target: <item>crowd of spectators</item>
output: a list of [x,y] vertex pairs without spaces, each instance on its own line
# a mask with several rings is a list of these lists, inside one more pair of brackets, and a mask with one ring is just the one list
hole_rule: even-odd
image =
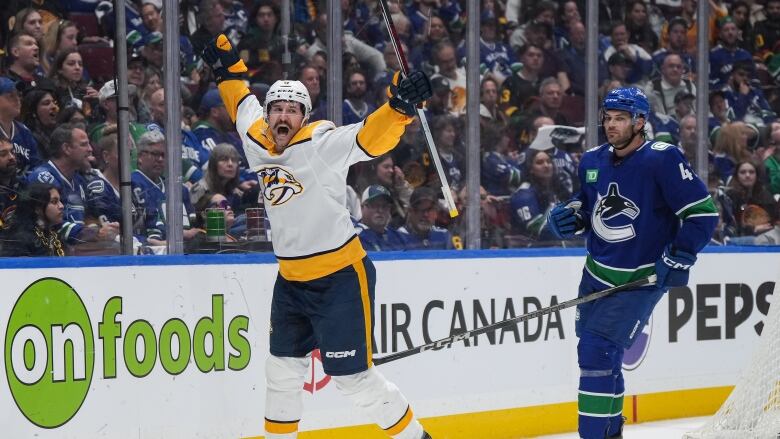
[[[461,211],[467,206],[466,160],[478,147],[481,160],[481,241],[484,248],[579,245],[583,243],[553,241],[545,226],[546,211],[578,190],[577,165],[584,146],[584,124],[585,65],[596,63],[600,97],[615,87],[633,85],[644,89],[652,105],[647,120],[649,139],[677,144],[693,162],[699,140],[709,145],[709,186],[722,215],[714,243],[780,244],[780,120],[780,0],[710,0],[709,129],[697,134],[694,110],[696,66],[697,0],[599,0],[598,59],[586,60],[585,1],[481,0],[479,84],[466,84],[466,0],[389,0],[392,16],[412,69],[426,71],[432,80],[433,95],[424,109],[454,198]],[[116,25],[114,8],[123,3],[126,15],[134,248],[139,252],[158,252],[166,246],[166,90],[162,88],[165,26],[162,0],[91,1],[11,0],[0,13],[0,254],[5,255],[52,255],[118,252],[121,212],[114,42]],[[249,89],[262,101],[269,86],[284,75],[280,0],[183,0],[179,2],[181,116],[184,246],[193,252],[206,243],[207,213],[217,210],[225,215],[224,244],[248,240],[246,209],[262,207],[257,176],[248,169],[243,147],[199,52],[219,33],[226,33],[249,68]],[[397,148],[374,160],[351,168],[346,203],[365,248],[371,250],[462,249],[467,227],[461,217],[450,219],[438,192],[440,185],[418,121],[410,124]],[[341,0],[343,23],[342,123],[358,123],[388,99],[385,90],[399,66],[375,0]],[[291,77],[304,83],[314,104],[310,122],[328,117],[327,9],[324,1],[291,1]],[[466,86],[479,87],[480,146],[465,144]]]

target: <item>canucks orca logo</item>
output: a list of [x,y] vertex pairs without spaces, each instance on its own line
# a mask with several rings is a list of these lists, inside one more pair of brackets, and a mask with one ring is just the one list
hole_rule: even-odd
[[610,226],[608,222],[622,222],[620,221],[609,221],[621,216],[625,216],[632,220],[636,218],[640,212],[638,206],[631,200],[621,195],[619,191],[619,185],[613,182],[609,184],[606,196],[599,194],[594,207],[591,220],[593,230],[599,237],[608,242],[619,242],[628,240],[632,238],[636,235],[632,224],[626,224],[618,226]]
[[290,199],[295,195],[303,191],[303,187],[290,172],[280,167],[266,167],[257,172],[263,187],[263,195],[266,200],[270,201],[272,205],[278,205],[284,203]]

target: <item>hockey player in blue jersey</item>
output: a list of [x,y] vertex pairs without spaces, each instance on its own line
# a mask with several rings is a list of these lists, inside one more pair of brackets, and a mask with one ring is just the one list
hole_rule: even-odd
[[580,437],[586,439],[621,438],[624,419],[622,415],[624,384],[621,370],[623,354],[641,332],[657,302],[670,287],[685,286],[688,282],[690,269],[696,260],[696,255],[710,240],[718,219],[718,212],[704,184],[696,175],[678,147],[670,144],[644,140],[644,127],[649,110],[648,97],[637,87],[613,89],[603,100],[602,123],[608,142],[585,152],[579,167],[580,191],[571,201],[556,206],[547,217],[550,229],[559,239],[569,239],[577,233],[584,233],[587,240],[587,255],[579,290],[580,297],[615,285],[623,284],[655,274],[658,278],[655,285],[617,293],[578,306],[575,326],[579,341],[577,350],[580,373],[578,405]]

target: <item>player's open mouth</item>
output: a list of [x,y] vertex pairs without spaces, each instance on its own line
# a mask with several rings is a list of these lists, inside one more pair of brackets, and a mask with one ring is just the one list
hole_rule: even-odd
[[285,126],[278,126],[276,130],[278,135],[287,135],[289,132],[289,127]]

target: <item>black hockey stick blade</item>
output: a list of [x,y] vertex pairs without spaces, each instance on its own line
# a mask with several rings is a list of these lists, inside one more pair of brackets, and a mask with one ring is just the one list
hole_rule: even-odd
[[625,284],[616,286],[557,304],[485,326],[437,340],[426,344],[378,358],[373,359],[374,365],[380,365],[414,355],[425,351],[438,350],[449,347],[455,342],[462,341],[475,336],[509,326],[518,324],[524,321],[539,317],[584,303],[593,301],[611,294],[618,292],[655,284],[656,276],[652,275]]

